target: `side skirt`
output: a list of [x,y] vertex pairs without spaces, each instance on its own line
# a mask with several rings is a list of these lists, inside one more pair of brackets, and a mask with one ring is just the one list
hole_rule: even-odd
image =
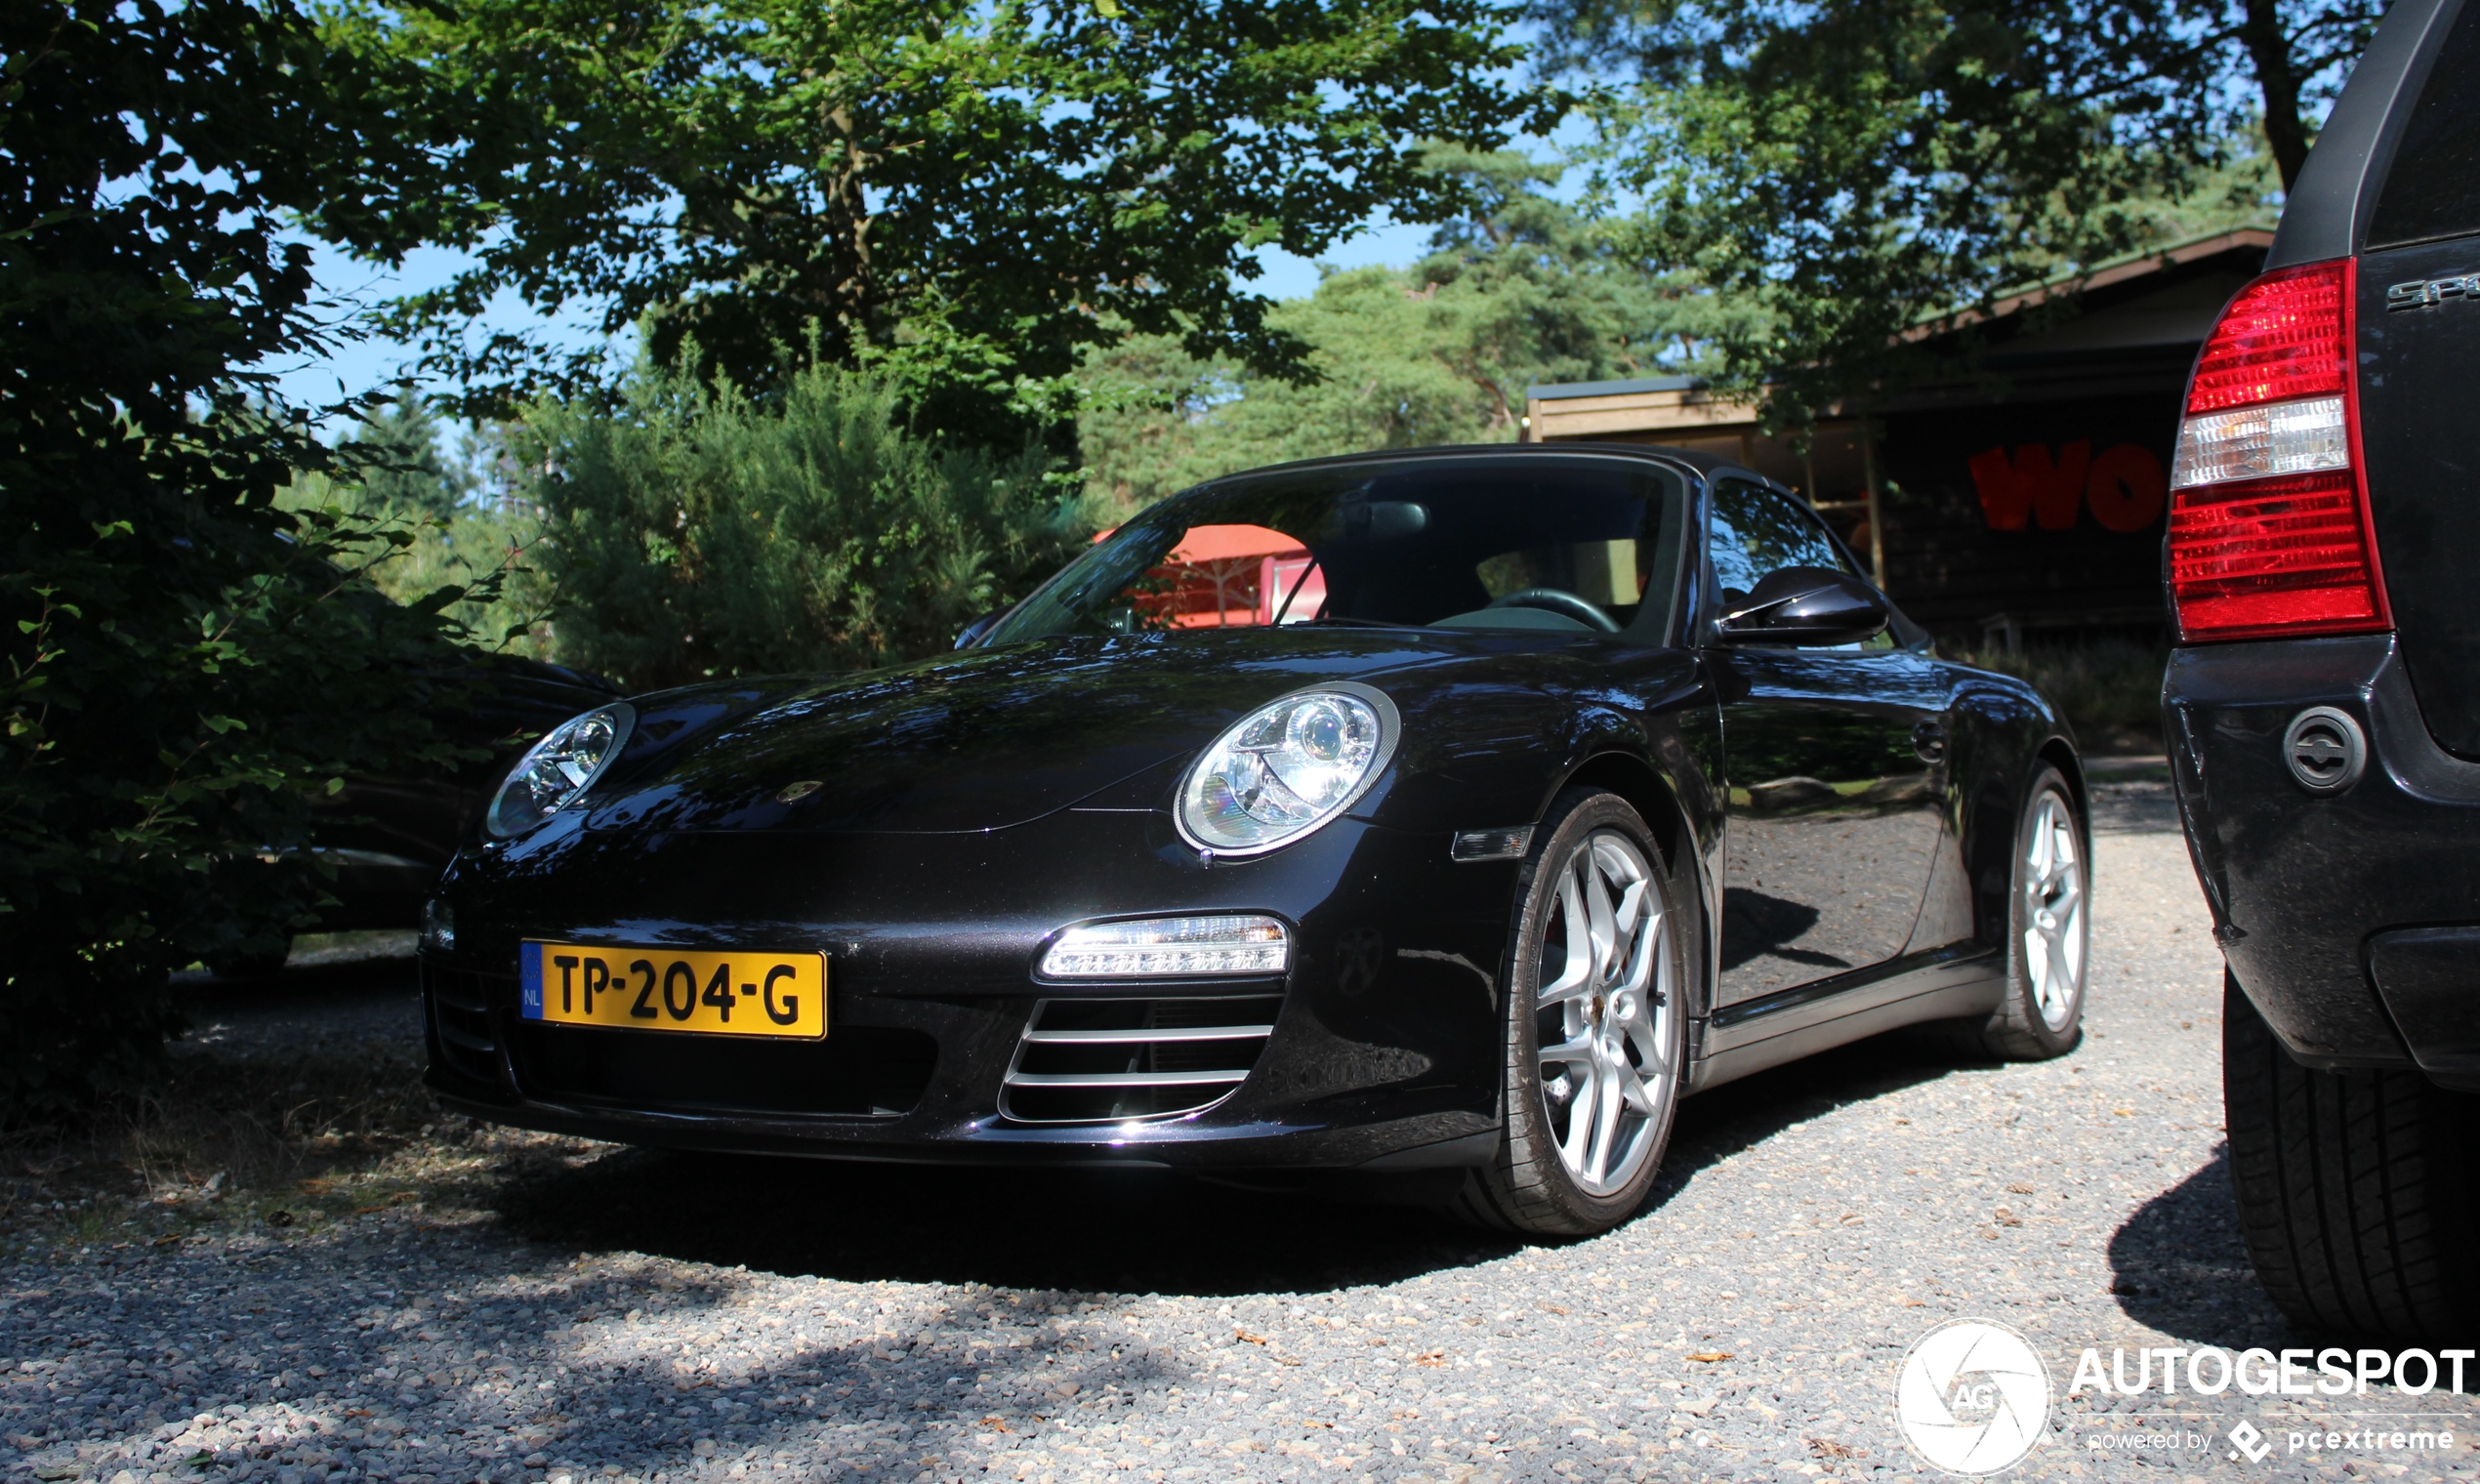
[[1719,1009],[1706,1023],[1702,1058],[1692,1070],[1687,1092],[1698,1092],[1850,1042],[1914,1023],[1987,1014],[1998,1008],[2005,988],[2005,963],[2000,949],[1968,942],[1901,958]]

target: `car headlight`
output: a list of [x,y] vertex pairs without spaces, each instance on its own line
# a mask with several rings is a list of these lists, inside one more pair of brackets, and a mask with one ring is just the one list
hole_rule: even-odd
[[1247,716],[1209,746],[1182,781],[1177,817],[1181,834],[1193,845],[1219,854],[1246,855],[1270,850],[1304,836],[1345,810],[1379,777],[1396,745],[1400,720],[1385,693],[1357,683],[1334,682],[1291,694]]
[[494,796],[485,816],[485,828],[492,837],[504,840],[528,831],[581,798],[618,756],[634,728],[635,711],[628,703],[615,703],[579,715],[554,728],[525,754]]

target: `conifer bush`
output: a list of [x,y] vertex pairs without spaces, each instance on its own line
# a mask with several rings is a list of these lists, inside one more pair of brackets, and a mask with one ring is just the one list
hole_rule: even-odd
[[557,595],[558,658],[642,690],[743,675],[857,669],[919,658],[947,648],[971,617],[1020,598],[1092,535],[1073,474],[1037,445],[1007,456],[926,434],[907,423],[896,389],[871,374],[809,363],[763,398],[700,372],[692,350],[672,366],[641,365],[610,411],[558,401],[535,404],[513,436],[525,476],[524,495],[547,515],[537,564]]

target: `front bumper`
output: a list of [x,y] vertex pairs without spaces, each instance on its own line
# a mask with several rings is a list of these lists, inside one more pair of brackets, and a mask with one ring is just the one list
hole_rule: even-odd
[[[1504,1013],[1498,996],[1516,865],[1451,862],[1448,836],[1395,832],[1348,818],[1271,857],[1203,866],[1156,811],[1070,811],[1013,829],[972,835],[707,836],[627,841],[579,831],[519,860],[505,852],[461,860],[446,886],[459,925],[458,952],[423,961],[433,1085],[452,1106],[491,1121],[641,1144],[882,1160],[1112,1162],[1197,1168],[1416,1168],[1484,1163],[1497,1146]],[[528,936],[585,943],[818,948],[830,958],[830,1032],[823,1043],[771,1043],[545,1025],[517,1015],[516,949]],[[1239,1082],[1189,1114],[1032,1118],[1006,1085],[1037,1014],[1097,1005],[1119,1023],[1214,1024],[1227,1018],[1210,1001],[1272,1024]],[[1033,971],[1044,941],[1060,928],[1089,918],[1219,911],[1271,912],[1293,927],[1292,969],[1284,976],[1173,983],[1043,983]]]
[[[2480,924],[2480,765],[2446,753],[2429,737],[2392,637],[2372,637],[2208,645],[2175,650],[2166,678],[2164,703],[2183,824],[2219,941],[2241,986],[2295,1058],[2312,1067],[2419,1067],[2443,1085],[2480,1089],[2480,932],[2465,926]],[[2281,751],[2293,718],[2311,706],[2335,706],[2358,720],[2368,738],[2368,763],[2357,783],[2336,796],[2314,795],[2294,780]]]

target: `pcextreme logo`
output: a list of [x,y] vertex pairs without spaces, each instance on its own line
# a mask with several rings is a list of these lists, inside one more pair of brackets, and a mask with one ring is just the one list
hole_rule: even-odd
[[2228,1437],[2234,1449],[2227,1456],[2235,1462],[2244,1457],[2248,1463],[2261,1463],[2273,1453],[2271,1445],[2265,1441],[2264,1434],[2250,1421],[2243,1419],[2230,1429]]
[[2049,1378],[2041,1357],[2017,1331],[1992,1320],[1959,1319],[1934,1327],[1910,1349],[1899,1368],[1894,1410],[1908,1448],[1922,1462],[1944,1472],[1965,1475],[1990,1474],[2006,1468],[2023,1459],[2046,1427],[2049,1405]]

